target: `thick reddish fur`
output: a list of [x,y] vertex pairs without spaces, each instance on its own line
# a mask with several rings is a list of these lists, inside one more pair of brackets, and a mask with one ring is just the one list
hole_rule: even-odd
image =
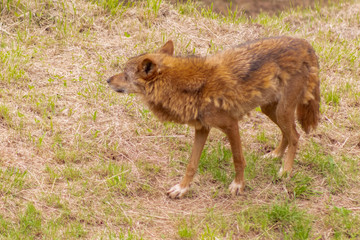
[[108,83],[118,92],[131,93],[137,93],[161,121],[171,121],[183,124],[188,124],[195,127],[195,141],[191,157],[184,177],[181,182],[169,190],[168,195],[173,198],[181,197],[185,194],[194,176],[202,150],[209,132],[212,127],[218,128],[226,134],[230,141],[236,173],[234,181],[230,186],[230,192],[235,195],[241,193],[245,187],[244,172],[246,163],[243,155],[238,127],[238,121],[247,113],[255,107],[260,106],[262,110],[280,129],[282,133],[281,144],[269,155],[273,157],[282,157],[286,149],[288,149],[279,175],[290,174],[297,148],[299,135],[296,130],[295,115],[306,133],[317,126],[319,119],[320,84],[318,76],[319,69],[317,57],[311,45],[306,40],[288,37],[277,37],[248,42],[208,57],[199,57],[191,56],[187,57],[173,56],[174,48],[172,41],[167,42],[164,46],[154,53],[149,53],[131,58],[125,65],[124,72],[116,75],[108,79]]

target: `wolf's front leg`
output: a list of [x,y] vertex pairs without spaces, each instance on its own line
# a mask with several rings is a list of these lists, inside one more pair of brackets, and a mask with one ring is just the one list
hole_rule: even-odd
[[233,156],[233,159],[235,171],[235,178],[231,184],[230,183],[229,189],[230,193],[234,196],[243,193],[244,187],[245,187],[244,172],[246,164],[243,154],[242,149],[239,131],[238,124],[239,123],[235,120],[231,121],[229,121],[227,125],[221,127],[221,130],[226,134],[228,138],[230,143]]
[[167,193],[167,195],[171,198],[182,198],[188,190],[191,182],[197,170],[200,157],[205,143],[210,130],[205,128],[200,128],[202,129],[195,129],[195,136],[194,145],[192,151],[191,157],[187,167],[185,175],[180,183],[172,187]]

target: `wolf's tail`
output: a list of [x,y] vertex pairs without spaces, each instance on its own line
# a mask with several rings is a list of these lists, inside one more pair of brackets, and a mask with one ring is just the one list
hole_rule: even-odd
[[310,63],[311,64],[306,64],[309,72],[307,84],[302,102],[297,105],[297,118],[301,125],[303,130],[307,133],[312,129],[316,128],[318,124],[320,115],[319,107],[320,101],[320,83],[318,75],[319,68],[318,67],[318,62],[316,56],[315,56]]

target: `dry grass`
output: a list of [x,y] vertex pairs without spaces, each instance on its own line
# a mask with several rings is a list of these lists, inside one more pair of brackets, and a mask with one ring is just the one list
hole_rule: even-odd
[[[193,2],[175,7],[167,3],[153,0],[115,7],[114,1],[54,1],[46,0],[12,1],[0,1],[0,237],[6,239],[67,239],[71,238],[102,239],[238,239],[310,239],[360,238],[360,158],[360,61],[360,30],[360,3],[355,1],[304,10],[298,10],[271,17],[263,14],[251,20],[244,18],[222,17],[206,10],[196,10]],[[165,194],[166,190],[180,179],[184,171],[193,140],[193,131],[186,126],[158,122],[136,96],[118,95],[106,86],[106,78],[119,71],[128,57],[153,50],[169,39],[174,39],[177,54],[198,54],[205,55],[254,38],[283,34],[306,38],[311,42],[319,55],[321,64],[322,120],[318,130],[306,137],[303,133],[292,180],[277,181],[275,175],[280,166],[280,160],[262,160],[261,156],[276,145],[280,134],[269,120],[257,111],[239,123],[248,165],[246,170],[247,188],[244,195],[232,199],[227,190],[233,171],[229,154],[229,144],[223,134],[216,130],[212,130],[202,161],[211,163],[211,167],[202,169],[197,176],[187,197],[181,200],[171,200]]]

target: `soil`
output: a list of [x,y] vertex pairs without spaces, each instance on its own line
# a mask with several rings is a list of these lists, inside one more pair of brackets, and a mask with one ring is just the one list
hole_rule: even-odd
[[[238,9],[238,11],[243,11],[246,15],[251,16],[256,16],[261,12],[265,12],[271,14],[277,14],[285,10],[293,8],[302,7],[302,8],[314,6],[316,1],[322,5],[327,4],[327,1],[323,0],[318,1],[310,0],[231,0],[233,1],[227,0],[201,0],[209,7],[213,2],[213,10],[220,13],[227,14],[230,7],[232,11]],[[177,2],[180,0],[172,0],[172,2]]]

